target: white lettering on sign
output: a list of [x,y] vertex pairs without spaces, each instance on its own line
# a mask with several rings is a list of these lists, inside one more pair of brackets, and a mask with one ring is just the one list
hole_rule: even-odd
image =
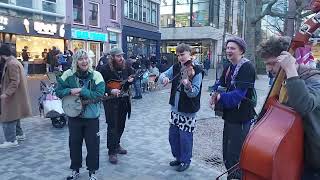
[[0,16],[0,28],[1,32],[3,30],[5,30],[5,26],[8,25],[8,18],[3,16]]
[[63,23],[60,27],[59,32],[60,37],[64,37],[65,36],[65,32],[64,25]]
[[3,16],[0,16],[0,24],[7,25],[8,25],[8,18]]
[[34,22],[34,30],[38,32],[39,34],[54,35],[56,32],[57,34],[57,24],[46,24],[42,22]]

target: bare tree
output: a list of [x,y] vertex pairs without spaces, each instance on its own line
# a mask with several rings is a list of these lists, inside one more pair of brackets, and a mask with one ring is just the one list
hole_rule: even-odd
[[[267,16],[278,18],[275,20],[284,20],[284,28],[278,27],[282,35],[287,35],[292,36],[297,28],[301,25],[303,18],[311,14],[311,12],[305,10],[309,2],[306,0],[288,0],[288,4],[286,0],[247,0],[246,7],[246,28],[245,39],[248,45],[247,57],[251,60],[256,64],[256,59],[255,54],[257,45],[261,40],[261,19]],[[274,27],[276,27],[281,24],[279,24]]]

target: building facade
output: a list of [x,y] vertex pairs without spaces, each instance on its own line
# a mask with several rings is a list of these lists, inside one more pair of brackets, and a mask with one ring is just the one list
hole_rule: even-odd
[[160,59],[160,47],[161,35],[159,31],[159,24],[160,0],[123,0],[123,18],[122,22],[123,26],[122,33],[122,46],[126,57],[141,55],[149,58],[152,56],[156,56],[157,59]]
[[75,51],[78,49],[83,49],[87,50],[92,57],[93,61],[93,65],[96,66],[100,57],[102,52],[107,52],[113,47],[121,47],[121,15],[122,17],[121,8],[121,0],[74,0],[72,1],[67,1],[66,21],[72,25],[71,34],[71,40],[68,45],[69,49]]
[[161,52],[169,54],[174,53],[178,43],[185,43],[191,46],[195,54],[198,54],[199,60],[202,61],[208,58],[214,63],[221,58],[223,42],[223,35],[226,31],[226,38],[232,35],[243,36],[245,5],[243,0],[227,0],[229,4],[227,13],[226,15],[225,1],[219,0],[162,0],[160,7],[160,31],[162,35],[162,39]]
[[46,72],[46,64],[43,52],[48,51],[54,46],[63,51],[66,47],[68,41],[71,37],[71,25],[65,22],[66,9],[66,0],[2,0],[0,3],[0,43],[10,44],[16,54],[18,60],[22,60],[22,49],[27,49],[29,60],[29,74],[41,74]]

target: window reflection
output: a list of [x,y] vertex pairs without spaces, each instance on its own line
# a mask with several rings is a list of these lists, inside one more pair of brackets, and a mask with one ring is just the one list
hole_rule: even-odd
[[186,27],[190,26],[190,6],[191,4],[189,0],[177,0],[176,3],[176,15],[175,19],[176,27]]
[[220,0],[176,0],[173,5],[174,0],[162,0],[160,6],[161,6],[160,11],[160,23],[161,27],[185,27],[192,26],[196,27],[203,26],[212,26],[218,28],[219,20],[219,12]]
[[192,20],[192,26],[209,26],[209,1],[201,0],[203,1],[199,0],[198,1],[194,1],[193,7]]

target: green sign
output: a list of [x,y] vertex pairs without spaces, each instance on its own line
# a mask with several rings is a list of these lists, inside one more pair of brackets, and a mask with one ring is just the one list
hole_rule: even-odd
[[72,38],[77,39],[91,40],[96,41],[100,41],[107,42],[108,40],[108,34],[98,32],[88,31],[77,29],[72,28],[71,33],[72,31]]

